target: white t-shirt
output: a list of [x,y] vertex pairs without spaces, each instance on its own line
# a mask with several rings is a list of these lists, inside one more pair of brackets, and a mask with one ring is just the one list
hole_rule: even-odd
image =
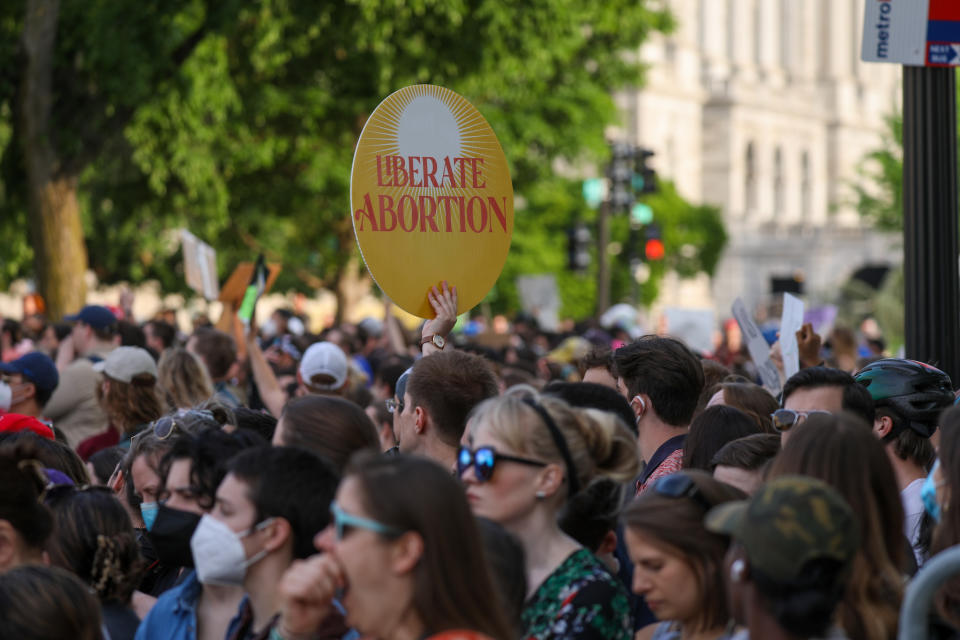
[[901,500],[904,512],[904,534],[910,543],[915,555],[918,567],[923,564],[923,557],[919,547],[920,525],[924,512],[924,508],[921,493],[925,478],[917,478],[901,491]]

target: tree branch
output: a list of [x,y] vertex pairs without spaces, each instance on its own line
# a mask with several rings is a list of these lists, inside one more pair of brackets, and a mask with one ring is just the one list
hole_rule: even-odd
[[[90,96],[65,125],[68,130],[74,130],[79,140],[77,152],[70,157],[63,158],[58,173],[69,175],[75,175],[100,154],[105,144],[115,136],[120,135],[135,113],[136,106],[114,107],[114,113],[104,121],[100,117],[112,103],[107,98]],[[214,23],[210,16],[211,7],[208,3],[205,19],[202,24],[172,51],[168,65],[163,66],[152,80],[152,85],[157,86],[174,78],[184,64],[207,35],[213,31]]]

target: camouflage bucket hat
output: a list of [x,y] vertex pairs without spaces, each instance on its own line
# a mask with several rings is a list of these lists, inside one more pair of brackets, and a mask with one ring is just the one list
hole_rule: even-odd
[[838,493],[822,481],[803,476],[783,476],[768,483],[755,494],[751,500],[728,503],[715,507],[707,514],[705,523],[708,530],[731,536],[743,545],[752,566],[776,582],[788,582],[794,580],[809,561],[824,558],[834,559],[849,567],[859,544],[859,528],[852,510]]

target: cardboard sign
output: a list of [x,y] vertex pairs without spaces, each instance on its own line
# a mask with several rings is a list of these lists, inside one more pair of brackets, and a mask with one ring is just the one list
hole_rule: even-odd
[[779,394],[781,388],[779,374],[776,366],[770,358],[770,348],[758,326],[747,310],[745,305],[741,299],[737,298],[732,307],[732,312],[739,325],[751,357],[758,369],[763,385],[775,395]]
[[800,330],[803,324],[804,308],[804,303],[799,299],[788,293],[784,294],[780,334],[781,353],[784,367],[784,373],[787,379],[799,371],[799,357],[798,344],[796,338],[796,332]]
[[435,316],[427,298],[428,290],[445,280],[458,289],[458,314],[467,311],[481,301],[499,277],[509,249],[513,228],[513,190],[506,158],[491,127],[468,101],[446,88],[429,85],[414,85],[397,91],[382,102],[366,122],[354,156],[351,179],[352,222],[361,254],[375,282],[397,306],[424,319]]
[[943,67],[960,65],[960,2],[956,0],[867,0],[865,5],[863,38],[861,56],[864,61],[897,63],[914,66],[930,66]]
[[[239,309],[255,271],[256,263],[252,262],[240,262],[223,286],[219,298],[221,302]],[[266,267],[268,272],[262,293],[265,294],[269,293],[281,270],[281,264],[267,264]]]
[[214,249],[186,230],[181,230],[181,236],[185,275],[188,286],[208,300],[216,300],[219,294],[219,290],[217,274],[216,253]]

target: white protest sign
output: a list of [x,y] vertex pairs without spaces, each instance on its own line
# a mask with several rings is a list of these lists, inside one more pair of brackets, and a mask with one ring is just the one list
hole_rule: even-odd
[[685,342],[687,346],[699,353],[707,353],[712,352],[714,348],[713,337],[716,326],[715,315],[712,310],[700,309],[666,308],[664,314],[667,320],[667,334]]
[[187,230],[181,230],[181,237],[184,260],[185,275],[188,286],[202,295],[208,300],[215,300],[219,295],[219,287],[217,274],[216,251],[209,245],[203,242]]
[[751,357],[758,369],[763,384],[775,395],[781,391],[779,374],[776,366],[770,358],[770,348],[762,333],[750,314],[742,300],[738,297],[732,305],[732,312],[739,325]]
[[526,276],[520,276],[515,280],[523,309],[534,316],[543,329],[549,331],[556,331],[559,326],[560,297],[555,276],[549,273],[548,275]]
[[800,330],[803,324],[804,302],[789,293],[784,294],[780,333],[780,343],[785,375],[787,379],[799,371],[799,355],[796,332]]

